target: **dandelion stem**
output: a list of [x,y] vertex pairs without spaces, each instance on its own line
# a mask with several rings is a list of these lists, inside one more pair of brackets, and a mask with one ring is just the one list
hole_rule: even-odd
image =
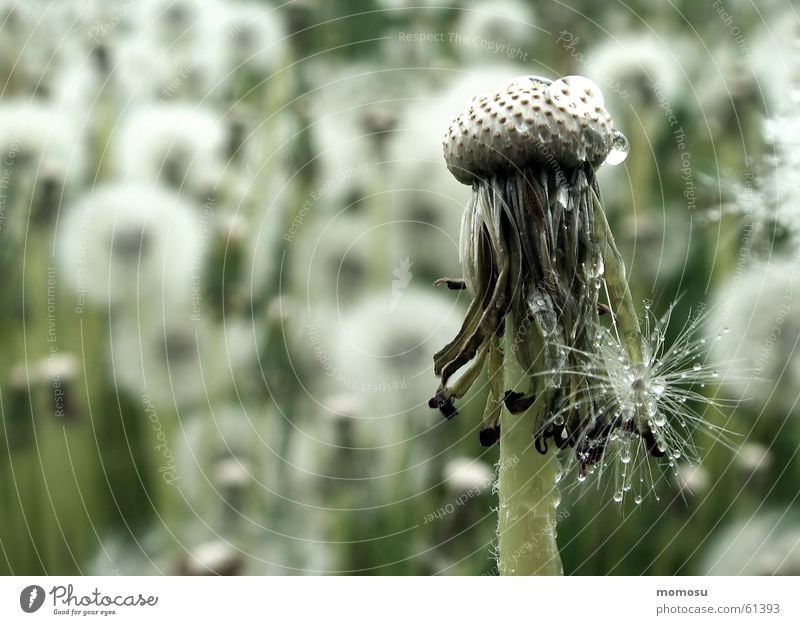
[[[540,424],[545,404],[544,394],[540,393],[536,401],[524,412],[513,414],[503,407],[501,418],[499,480],[498,567],[500,575],[562,575],[563,569],[556,540],[557,507],[560,499],[556,484],[561,469],[555,445],[545,454],[538,453],[534,446],[533,433]],[[525,371],[517,359],[515,346],[508,336],[517,336],[511,330],[516,324],[506,328],[505,387],[527,394],[532,391],[530,373]]]
[[595,238],[600,248],[604,259],[605,273],[605,280],[616,326],[621,330],[625,347],[631,362],[643,364],[642,346],[643,342],[638,316],[635,309],[630,289],[627,281],[624,261],[617,247],[601,203],[595,194],[593,194],[595,226]]

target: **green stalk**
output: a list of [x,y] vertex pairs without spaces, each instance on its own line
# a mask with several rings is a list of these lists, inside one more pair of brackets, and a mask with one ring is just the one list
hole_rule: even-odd
[[600,248],[604,260],[605,272],[605,281],[612,310],[615,317],[615,323],[622,333],[622,337],[631,363],[643,364],[642,346],[643,342],[638,318],[627,279],[623,257],[617,248],[603,208],[597,197],[593,194],[595,225],[595,239]]
[[[544,393],[538,393],[536,401],[524,412],[515,415],[503,408],[500,419],[501,426],[499,476],[498,568],[501,575],[563,575],[563,569],[556,540],[557,507],[561,499],[556,484],[561,472],[556,446],[552,446],[547,454],[542,455],[533,446],[533,434],[542,421]],[[511,338],[507,331],[505,339],[506,347],[504,379],[505,388],[528,394],[532,391],[530,375],[518,361]],[[518,327],[515,322],[508,327]]]

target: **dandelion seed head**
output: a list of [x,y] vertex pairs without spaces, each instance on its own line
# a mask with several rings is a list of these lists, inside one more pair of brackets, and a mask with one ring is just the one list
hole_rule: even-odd
[[[610,472],[616,493],[625,498],[630,490],[642,496],[655,489],[665,471],[675,473],[682,466],[697,466],[700,460],[693,438],[695,430],[708,430],[701,410],[703,406],[716,406],[719,401],[700,392],[701,385],[717,381],[716,366],[706,360],[705,340],[699,332],[704,316],[700,315],[689,319],[673,341],[668,343],[666,337],[673,313],[672,307],[663,317],[657,319],[649,309],[643,319],[643,363],[631,363],[625,346],[613,327],[601,327],[596,336],[595,351],[585,354],[583,373],[591,382],[585,389],[567,397],[563,403],[565,408],[549,417],[542,430],[548,432],[566,422],[567,429],[576,432],[571,441],[570,464],[577,465],[578,482],[586,481],[587,474],[597,473],[599,478]],[[586,405],[595,400],[599,408],[582,421],[572,419],[573,406]]]
[[568,76],[555,81],[531,76],[514,78],[495,93],[476,96],[452,122],[443,140],[445,159],[451,172],[462,183],[471,184],[478,179],[502,172],[512,172],[526,166],[555,166],[571,168],[586,162],[596,166],[603,162],[612,150],[615,134],[612,120],[604,105],[599,87],[587,79],[579,76]]

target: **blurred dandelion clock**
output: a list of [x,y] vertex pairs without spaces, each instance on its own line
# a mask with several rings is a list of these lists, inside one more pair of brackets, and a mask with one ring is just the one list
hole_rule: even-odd
[[86,154],[78,132],[79,124],[65,111],[42,103],[17,100],[6,100],[0,103],[0,148],[3,152],[6,167],[19,173],[21,167],[27,167],[31,171],[36,171],[45,163],[53,163],[64,169],[64,178],[79,184],[85,171]]
[[212,405],[242,381],[252,363],[254,351],[252,332],[245,324],[228,320],[224,326],[210,322],[204,316],[195,321],[190,316],[159,311],[145,312],[140,316],[123,315],[112,318],[109,348],[109,357],[114,383],[134,396],[148,395],[156,407],[182,411]]
[[800,164],[800,155],[797,147],[800,143],[800,114],[796,109],[770,119],[765,122],[764,133],[766,141],[774,148],[774,155],[767,160],[767,174],[757,182],[754,193],[742,193],[739,197],[742,212],[751,212],[756,227],[766,236],[772,236],[770,226],[775,223],[779,228],[781,234],[788,233],[796,240],[800,233],[800,193],[793,183]]
[[451,42],[455,39],[456,55],[466,61],[480,63],[485,61],[492,62],[495,56],[519,62],[528,62],[532,60],[531,52],[537,36],[540,32],[536,25],[535,14],[528,3],[517,0],[500,0],[487,5],[474,8],[467,6],[460,10],[454,31],[449,37]]
[[275,432],[270,432],[271,416],[262,410],[249,410],[234,404],[221,404],[184,417],[181,421],[181,431],[175,455],[177,471],[182,478],[178,486],[194,512],[226,527],[247,520],[246,515],[262,512],[263,487],[260,483],[261,476],[273,474],[276,456],[269,443],[275,439]]
[[95,556],[90,568],[91,575],[240,575],[246,551],[236,544],[240,541],[230,537],[223,537],[208,527],[205,519],[197,518],[174,527],[163,525],[151,528],[141,537],[115,535],[104,539],[103,546]]
[[[800,83],[800,61],[797,56],[797,43],[800,38],[800,28],[796,8],[784,6],[781,10],[775,11],[769,24],[765,24],[753,38],[751,66],[758,77],[759,89],[764,96],[768,116],[784,113],[788,107],[796,106],[796,102],[791,102],[797,92],[797,87]],[[795,87],[787,89],[787,85]]]
[[408,285],[368,296],[340,319],[340,326],[332,339],[331,362],[337,373],[332,382],[342,390],[347,389],[362,397],[364,404],[372,408],[369,412],[373,417],[390,421],[396,411],[412,410],[425,405],[422,399],[432,373],[430,358],[440,337],[458,330],[461,309],[458,303],[443,295]]
[[448,461],[444,468],[444,481],[447,488],[455,494],[459,495],[465,493],[482,493],[490,491],[495,481],[495,476],[493,471],[487,463],[473,458],[458,457]]
[[115,305],[140,301],[152,306],[154,302],[190,302],[203,253],[203,243],[200,220],[194,209],[167,191],[151,186],[113,184],[99,187],[67,209],[57,237],[58,263],[72,286],[91,303]]
[[729,524],[708,547],[703,557],[703,575],[800,575],[800,521],[795,513],[787,510],[783,511],[760,512],[743,521],[736,521]]
[[258,2],[248,1],[227,3],[224,15],[224,36],[229,44],[224,48],[229,56],[229,71],[235,75],[243,75],[259,82],[269,79],[271,75],[281,67],[287,53],[287,36],[281,13],[276,9]]
[[357,295],[364,292],[368,283],[373,261],[370,256],[381,228],[372,229],[368,220],[360,216],[339,215],[329,221],[319,220],[316,225],[302,225],[296,245],[300,246],[292,271],[292,286],[299,299],[308,305],[313,316],[323,308],[346,309],[352,305]]
[[[621,220],[619,240],[627,258],[631,258],[631,266],[637,277],[650,287],[676,276],[685,268],[690,251],[690,237],[692,224],[679,205],[667,205],[660,211],[653,210],[627,215]],[[622,202],[623,207],[629,202]],[[600,181],[605,181],[599,176]]]
[[620,98],[613,98],[610,106],[621,114],[624,109],[646,106],[656,108],[664,100],[674,109],[682,102],[684,89],[695,58],[685,53],[684,41],[679,37],[647,33],[616,37],[588,51],[587,55],[589,59],[587,66],[590,76],[609,92],[618,94]]
[[308,69],[308,79],[320,86],[303,96],[303,104],[307,106],[311,120],[312,146],[314,153],[314,165],[318,167],[320,184],[316,192],[325,196],[325,205],[334,209],[358,208],[357,204],[372,193],[384,190],[379,177],[383,172],[383,153],[394,132],[411,93],[418,88],[419,75],[406,69],[390,67],[380,70],[367,66],[352,65],[345,68],[321,63]]
[[[734,276],[722,288],[715,301],[708,323],[708,338],[713,344],[714,360],[730,364],[720,368],[720,379],[729,395],[745,402],[764,417],[783,420],[795,410],[800,384],[800,353],[797,348],[800,337],[800,321],[794,300],[800,275],[800,266],[797,261],[773,257],[772,261],[754,264],[739,276]],[[743,383],[735,374],[736,369],[748,372],[748,379]]]
[[171,103],[135,109],[122,123],[116,147],[116,164],[118,175],[129,182],[160,182],[168,186],[193,194],[200,199],[204,197],[210,187],[217,183],[225,166],[226,131],[221,118],[212,112],[187,103]]
[[214,31],[223,5],[216,0],[140,0],[135,3],[131,17],[137,31],[145,33],[153,37],[153,42],[168,50],[188,46],[203,40],[208,41],[208,35]]

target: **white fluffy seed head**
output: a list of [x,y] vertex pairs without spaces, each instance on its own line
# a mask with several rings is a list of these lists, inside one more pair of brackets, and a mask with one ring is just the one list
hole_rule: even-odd
[[444,480],[447,488],[455,493],[465,493],[470,492],[483,493],[490,490],[494,482],[495,476],[493,471],[489,465],[480,460],[464,457],[459,457],[448,461],[444,468]]
[[614,126],[600,90],[592,81],[580,76],[568,76],[554,81],[536,77],[521,77],[514,79],[493,94],[476,96],[452,122],[443,141],[445,159],[451,172],[462,183],[471,184],[476,178],[501,171],[512,170],[535,164],[565,167],[573,167],[585,162],[597,165],[603,162],[611,151],[615,137]]

